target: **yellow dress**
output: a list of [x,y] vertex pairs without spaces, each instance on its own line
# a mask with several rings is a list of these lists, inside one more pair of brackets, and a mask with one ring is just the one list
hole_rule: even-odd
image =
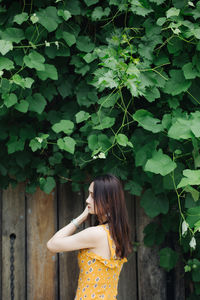
[[117,292],[119,276],[123,265],[123,263],[127,262],[127,258],[117,258],[115,252],[115,245],[113,240],[111,237],[108,224],[97,225],[102,227],[106,230],[110,249],[111,255],[110,259],[106,259],[101,256],[96,254],[89,249],[83,249],[79,250],[78,255],[78,263],[80,271],[79,275],[77,291],[74,300],[78,300],[93,299],[97,300],[102,299],[106,300],[113,299],[117,299]]

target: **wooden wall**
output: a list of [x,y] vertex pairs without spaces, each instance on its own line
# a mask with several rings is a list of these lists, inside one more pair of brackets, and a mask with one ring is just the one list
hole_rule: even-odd
[[[25,185],[21,184],[14,189],[10,187],[0,193],[0,296],[1,300],[74,300],[77,285],[78,277],[77,251],[73,252],[53,254],[46,248],[46,243],[55,232],[69,223],[71,219],[77,217],[83,210],[85,206],[85,197],[84,192],[72,192],[70,184],[64,184],[58,187],[57,190],[48,195],[38,189],[35,194],[31,195],[25,194]],[[132,231],[132,240],[140,243],[137,252],[133,251],[129,258],[127,263],[125,263],[121,272],[118,288],[118,300],[185,300],[183,281],[182,278],[183,266],[179,265],[176,268],[174,277],[177,281],[177,285],[173,281],[173,291],[169,296],[166,272],[159,267],[158,248],[148,248],[143,245],[143,229],[150,220],[145,214],[139,203],[140,199],[126,193],[126,200]],[[13,243],[14,255],[11,256],[12,252],[11,247],[11,240]],[[81,230],[85,228],[88,224],[82,224]],[[13,271],[10,270],[14,267]]]

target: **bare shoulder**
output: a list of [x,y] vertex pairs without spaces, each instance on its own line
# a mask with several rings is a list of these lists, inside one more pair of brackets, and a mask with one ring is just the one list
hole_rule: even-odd
[[106,234],[105,230],[100,226],[92,226],[87,228],[86,227],[85,232],[86,232],[90,234],[90,235],[94,235],[96,237],[100,238],[105,236]]

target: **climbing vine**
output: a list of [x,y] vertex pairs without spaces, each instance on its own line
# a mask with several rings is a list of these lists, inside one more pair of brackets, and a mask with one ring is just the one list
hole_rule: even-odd
[[[200,1],[172,0],[95,0],[53,1],[44,1],[11,1],[0,1],[0,138],[1,142],[0,163],[0,184],[2,188],[26,181],[27,193],[33,193],[38,186],[47,193],[51,192],[58,182],[71,181],[74,190],[78,191],[89,174],[114,173],[124,181],[125,189],[134,195],[141,197],[141,205],[152,221],[145,229],[144,241],[147,246],[160,245],[160,265],[168,271],[174,268],[179,259],[184,261],[188,299],[198,299],[200,292],[200,204],[199,195],[200,173],[200,113],[199,109],[200,99]],[[165,247],[164,242],[172,232],[176,232],[180,247],[179,253],[172,245]],[[159,222],[155,218],[159,215]]]

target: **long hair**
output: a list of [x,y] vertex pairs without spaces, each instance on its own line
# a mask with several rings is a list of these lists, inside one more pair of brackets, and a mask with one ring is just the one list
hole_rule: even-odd
[[96,177],[93,181],[94,183],[94,188],[93,192],[94,198],[94,210],[97,217],[94,225],[97,225],[103,221],[102,217],[106,216],[110,231],[110,233],[115,243],[116,247],[116,256],[123,258],[128,256],[128,254],[132,252],[131,231],[128,219],[128,214],[125,201],[124,192],[120,180],[115,176],[111,174],[107,174]]

